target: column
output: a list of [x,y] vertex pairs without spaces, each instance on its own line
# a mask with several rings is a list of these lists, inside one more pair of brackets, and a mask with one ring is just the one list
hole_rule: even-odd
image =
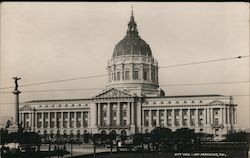
[[32,109],[31,120],[31,126],[32,132],[35,124],[33,123],[35,123],[34,120],[34,115],[35,115],[33,110]]
[[165,127],[169,126],[167,124],[168,120],[167,122],[168,118],[167,113],[167,109],[165,109],[164,114],[164,123]]
[[226,117],[227,119],[227,111],[226,113],[227,110],[224,106],[223,111],[223,120],[224,120],[223,124],[224,126],[227,122]]
[[191,125],[190,111],[190,109],[187,109],[187,126],[190,127]]
[[174,112],[175,114],[175,109],[172,109],[171,114],[172,112],[171,116],[172,120],[171,121],[172,127],[175,127],[175,116]]
[[135,123],[135,115],[134,111],[135,107],[134,106],[134,102],[131,102],[131,124],[134,125]]
[[87,111],[86,113],[86,117],[88,121],[87,128],[89,125],[90,127],[91,121],[90,111]]
[[149,110],[149,127],[152,127],[152,110]]
[[223,122],[223,113],[222,108],[219,108],[219,124],[222,124]]
[[228,107],[226,108],[227,114],[227,125],[231,124],[229,122],[229,108]]
[[42,112],[42,128],[44,128],[44,123],[45,121],[44,116],[44,112]]
[[110,107],[110,103],[107,103],[107,125],[110,126],[110,114],[111,112]]
[[97,105],[98,105],[98,126],[101,126],[102,124],[101,119],[102,121],[101,116],[102,118],[101,108],[102,110],[102,106],[99,102]]
[[237,124],[237,108],[235,108],[235,124]]
[[70,128],[70,112],[67,112],[68,124],[68,128]]
[[60,128],[63,128],[63,119],[64,121],[63,116],[63,112],[61,110],[60,115],[61,115],[60,122]]
[[54,128],[57,128],[58,127],[57,122],[58,124],[57,112],[55,112],[55,124]]
[[21,113],[19,117],[21,117],[21,120],[20,118],[23,128],[25,123],[24,117],[24,113]]
[[159,126],[159,119],[160,115],[159,114],[159,110],[156,110],[156,126]]
[[117,105],[117,125],[120,126],[121,124],[121,120],[120,113],[121,109],[120,111],[121,102],[118,102]]
[[198,109],[195,109],[195,126],[199,126],[199,120]]
[[207,124],[210,124],[210,108],[208,108],[207,111]]
[[77,112],[75,110],[74,114],[75,122],[75,128],[77,128],[77,124],[78,120],[77,116]]
[[51,121],[50,116],[50,112],[48,112],[48,128],[52,127],[50,125]]
[[[130,114],[131,116],[130,111],[130,104],[131,103],[127,102],[127,124],[130,125],[131,124],[130,120],[131,118]],[[143,123],[144,125],[144,120]]]
[[204,119],[205,117],[204,125],[207,125],[207,108],[204,108]]
[[179,123],[180,127],[183,127],[183,122],[182,109],[179,109]]
[[210,111],[210,123],[213,124],[214,124],[214,118],[213,114],[214,116],[213,108],[211,108]]
[[[84,113],[83,112],[79,113],[82,115],[80,115],[81,119],[81,125],[80,123],[81,128],[85,127],[83,126],[84,122]],[[97,119],[96,121],[96,126],[97,124]]]

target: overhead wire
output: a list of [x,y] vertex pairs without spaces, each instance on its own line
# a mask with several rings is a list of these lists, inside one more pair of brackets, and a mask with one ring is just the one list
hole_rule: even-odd
[[[97,75],[93,75],[81,77],[76,78],[64,79],[51,81],[39,82],[27,84],[20,85],[20,87],[24,87],[38,85],[53,83],[62,82],[77,80],[83,79],[94,78],[108,76],[108,74],[99,74]],[[172,65],[166,66],[162,66],[158,68],[160,69],[175,67],[191,65],[207,63],[212,62],[224,61],[229,60],[236,59],[240,59],[244,58],[249,57],[249,55],[245,55],[243,56],[239,56],[235,57],[225,58],[210,60],[202,61],[198,62],[194,62],[181,64]],[[8,86],[10,87],[0,87],[0,89],[6,89],[13,88],[13,86]]]

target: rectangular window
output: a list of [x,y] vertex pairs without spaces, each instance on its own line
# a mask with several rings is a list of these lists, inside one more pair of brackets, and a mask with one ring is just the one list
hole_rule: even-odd
[[135,80],[139,79],[139,74],[138,70],[135,70],[134,73],[134,78]]
[[113,117],[116,117],[117,115],[116,111],[113,112]]
[[125,80],[129,80],[130,76],[129,75],[130,72],[129,71],[125,71]]
[[148,77],[147,76],[148,72],[147,74],[147,70],[143,70],[143,79],[146,80],[147,80]]
[[103,117],[107,117],[107,111],[103,111]]
[[123,116],[126,117],[126,113],[127,115],[126,111],[123,111]]
[[117,80],[120,80],[120,72],[117,72]]

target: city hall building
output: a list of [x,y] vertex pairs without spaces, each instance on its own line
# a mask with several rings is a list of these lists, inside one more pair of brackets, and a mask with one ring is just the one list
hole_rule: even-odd
[[230,130],[234,130],[237,126],[237,120],[236,105],[231,97],[219,95],[200,95],[178,96],[167,96],[159,86],[158,66],[158,62],[153,56],[149,45],[139,36],[137,26],[132,12],[125,37],[115,46],[112,57],[108,62],[107,68],[108,72],[108,83],[105,90],[91,98],[83,99],[42,100],[29,101],[24,103],[20,109],[20,121],[25,130],[34,131],[41,134],[48,133],[72,134],[95,133],[106,133],[113,132],[124,135],[128,135],[140,132],[144,133],[149,132],[156,127],[166,127],[174,130],[185,127],[193,129],[197,132],[201,132],[214,134],[215,138],[220,138]]

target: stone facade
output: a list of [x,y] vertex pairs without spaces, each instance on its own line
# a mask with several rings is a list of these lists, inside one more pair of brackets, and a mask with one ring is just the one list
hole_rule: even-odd
[[158,73],[158,62],[154,58],[148,44],[139,36],[136,22],[132,13],[128,26],[127,34],[115,47],[111,60],[108,61],[108,67],[109,81],[106,89],[95,96],[87,99],[41,100],[31,101],[24,103],[20,110],[20,120],[25,130],[37,132],[41,134],[46,133],[76,134],[78,133],[82,134],[86,132],[93,133],[104,133],[115,132],[118,134],[128,135],[140,132],[144,133],[149,132],[156,127],[166,127],[174,130],[184,127],[195,129],[196,132],[202,132],[214,134],[215,138],[221,138],[230,130],[237,128],[237,109],[232,97],[217,95],[201,95],[179,96],[165,96],[163,91],[159,88]]

